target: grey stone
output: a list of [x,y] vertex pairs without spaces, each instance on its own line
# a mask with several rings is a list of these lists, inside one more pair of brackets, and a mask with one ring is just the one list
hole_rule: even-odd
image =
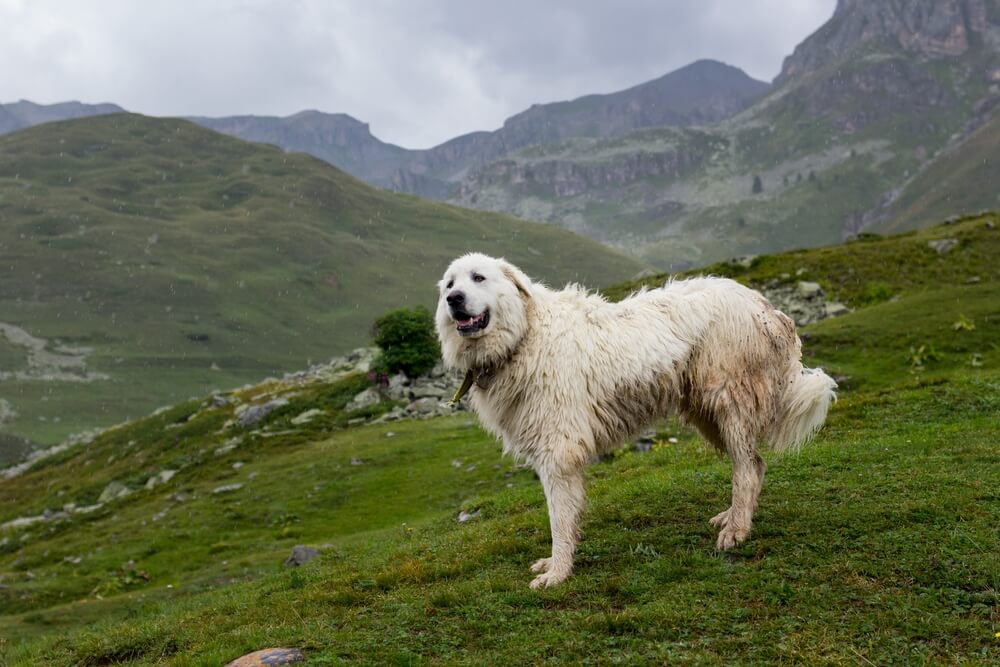
[[132,493],[131,489],[122,483],[117,481],[112,481],[104,489],[98,499],[98,503],[106,503],[121,498],[123,498]]
[[317,408],[313,408],[302,413],[291,419],[291,423],[295,425],[303,425],[310,422],[316,417],[323,414],[323,410]]
[[244,485],[241,483],[234,483],[217,487],[212,490],[212,494],[223,494],[232,492],[240,490]]
[[460,523],[465,523],[476,518],[480,516],[481,510],[477,509],[471,512],[465,510],[461,510],[456,520]]
[[834,317],[849,313],[849,308],[845,305],[838,302],[827,302],[824,307],[824,312],[827,317]]
[[292,550],[291,554],[284,562],[285,567],[299,567],[316,558],[320,553],[317,549],[303,545],[295,545]]
[[950,238],[948,239],[939,239],[928,241],[928,246],[940,255],[947,254],[957,246],[959,242],[957,239]]
[[414,399],[429,398],[438,398],[438,399],[446,397],[448,394],[447,390],[442,387],[438,387],[430,384],[412,386],[411,393]]
[[797,285],[797,291],[799,295],[807,298],[811,298],[822,294],[822,288],[817,282],[801,281]]
[[176,475],[177,471],[169,469],[164,469],[147,480],[145,484],[145,489],[150,490],[158,486],[169,482],[172,477]]
[[246,428],[256,425],[272,412],[278,408],[288,404],[287,398],[275,398],[263,404],[249,407],[238,416],[237,422],[241,427]]
[[408,412],[422,414],[433,412],[438,408],[439,403],[438,399],[427,397],[425,398],[420,398],[410,403],[406,408]]
[[351,411],[369,407],[381,401],[381,397],[378,391],[374,388],[370,387],[356,395],[345,407],[345,411]]

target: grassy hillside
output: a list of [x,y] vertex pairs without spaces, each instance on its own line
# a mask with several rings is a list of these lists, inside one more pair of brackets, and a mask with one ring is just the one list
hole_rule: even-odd
[[909,183],[893,207],[894,213],[887,223],[880,227],[885,231],[898,231],[921,227],[957,212],[969,214],[1000,206],[1000,165],[997,160],[1000,155],[1000,115],[998,115],[932,163]]
[[[997,218],[989,215],[912,234],[757,259],[749,268],[714,266],[754,285],[797,273],[840,293],[856,310],[804,329],[806,358],[843,379],[841,398],[817,440],[799,456],[772,456],[752,539],[733,553],[717,555],[707,519],[728,503],[729,469],[691,433],[673,422],[660,425],[661,440],[648,455],[625,452],[588,470],[590,503],[576,573],[565,586],[542,592],[530,591],[528,565],[549,546],[542,492],[531,475],[499,457],[499,448],[465,416],[348,428],[344,404],[364,384],[361,378],[297,387],[272,382],[240,393],[237,400],[286,395],[290,402],[250,434],[226,424],[235,408],[198,399],[108,432],[88,445],[36,465],[21,477],[0,482],[0,523],[73,504],[90,505],[111,479],[138,486],[165,468],[179,471],[171,481],[83,514],[0,533],[0,661],[13,665],[218,664],[255,649],[288,644],[303,648],[312,664],[483,664],[652,662],[885,664],[894,662],[988,664],[1000,657],[1000,495],[1000,458],[1000,285]],[[293,544],[319,546],[319,560],[292,571],[279,566]],[[294,415],[320,404],[328,416],[303,428],[290,424]],[[934,236],[961,239],[949,255],[924,252]],[[466,524],[455,522],[459,508],[480,513]]]
[[332,356],[365,342],[373,317],[401,304],[434,303],[434,283],[453,256],[474,249],[507,256],[533,274],[558,285],[573,279],[598,286],[634,275],[643,265],[596,243],[553,228],[373,189],[316,159],[226,137],[184,121],[120,114],[42,126],[0,137],[0,394],[18,415],[0,426],[5,431],[47,443],[82,428],[108,424],[217,387],[230,387]]

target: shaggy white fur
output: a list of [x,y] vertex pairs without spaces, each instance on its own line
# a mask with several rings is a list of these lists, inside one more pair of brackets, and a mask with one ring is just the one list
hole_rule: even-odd
[[470,253],[452,262],[441,280],[436,322],[445,364],[474,374],[470,400],[485,427],[502,439],[505,452],[534,466],[546,495],[552,538],[552,554],[534,563],[532,588],[556,585],[570,576],[585,501],[584,466],[659,418],[674,412],[698,428],[710,443],[733,460],[732,505],[709,521],[720,530],[716,545],[721,550],[732,548],[747,539],[766,468],[756,446],[766,440],[777,451],[796,449],[821,427],[837,386],[822,370],[804,370],[794,323],[758,293],[728,279],[700,278],[669,282],[661,288],[641,291],[616,304],[573,284],[558,292],[534,282],[506,260]]

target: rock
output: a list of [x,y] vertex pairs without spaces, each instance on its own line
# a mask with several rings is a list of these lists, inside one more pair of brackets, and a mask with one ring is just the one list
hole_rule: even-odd
[[291,424],[296,425],[303,425],[310,422],[316,417],[323,414],[323,410],[317,408],[313,408],[302,413],[291,419]]
[[436,378],[440,378],[445,376],[446,372],[445,368],[442,362],[439,361],[428,373],[428,377],[436,379]]
[[241,483],[234,483],[217,487],[212,490],[212,494],[223,494],[232,492],[240,490],[244,485]]
[[278,408],[288,404],[287,398],[277,398],[260,405],[251,406],[244,410],[238,417],[237,422],[241,427],[246,428],[256,425],[272,412]]
[[122,483],[117,481],[112,481],[104,489],[98,499],[98,503],[102,504],[126,497],[132,493],[132,490]]
[[633,446],[633,450],[637,452],[647,452],[651,450],[656,440],[656,434],[655,430],[648,430],[639,435]]
[[353,418],[348,420],[347,425],[350,426],[356,426],[364,424],[368,420],[364,417]]
[[424,398],[420,398],[411,402],[406,408],[407,412],[421,414],[433,413],[438,408],[440,401],[435,398],[428,397]]
[[225,667],[259,667],[294,664],[305,661],[305,655],[297,648],[267,648],[240,657],[227,663]]
[[365,464],[365,460],[358,458],[352,458],[350,461],[350,465],[355,466],[360,466]]
[[146,490],[150,490],[158,486],[169,482],[177,472],[176,470],[165,469],[151,477],[146,481],[145,488]]
[[939,239],[928,241],[928,246],[940,255],[947,254],[957,246],[959,242],[957,239],[949,238],[947,239]]
[[463,510],[458,514],[457,521],[460,523],[465,523],[480,516],[481,510],[477,509],[472,512],[470,512]]
[[319,556],[319,551],[314,548],[301,545],[297,545],[293,547],[291,554],[284,562],[285,567],[299,567]]
[[390,377],[388,386],[386,392],[390,399],[395,400],[400,400],[408,398],[410,380],[404,373],[399,373]]
[[229,440],[221,446],[214,450],[214,454],[217,456],[222,456],[234,450],[241,443],[242,439],[237,437]]
[[429,398],[434,398],[439,399],[447,397],[448,393],[446,389],[429,384],[412,386],[411,393],[414,399]]
[[730,260],[730,264],[744,268],[748,269],[752,267],[753,262],[757,257],[754,255],[746,255],[748,256],[735,257]]
[[797,291],[800,296],[807,298],[812,298],[822,294],[822,288],[817,282],[801,281],[797,285]]
[[214,407],[223,407],[230,404],[230,400],[226,397],[220,394],[213,394],[210,400],[210,405]]
[[834,317],[848,313],[850,309],[845,305],[838,302],[827,302],[824,307],[824,312],[827,317]]
[[381,396],[375,388],[371,387],[359,393],[345,406],[344,410],[348,412],[364,408],[369,407],[381,401]]

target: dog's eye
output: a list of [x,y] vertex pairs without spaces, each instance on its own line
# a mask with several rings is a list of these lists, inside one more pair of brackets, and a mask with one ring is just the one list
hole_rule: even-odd
[[452,288],[454,284],[454,280],[449,280],[446,286],[446,289],[450,289]]
[[482,275],[473,273],[472,276],[474,282],[479,283],[483,282],[486,278]]

